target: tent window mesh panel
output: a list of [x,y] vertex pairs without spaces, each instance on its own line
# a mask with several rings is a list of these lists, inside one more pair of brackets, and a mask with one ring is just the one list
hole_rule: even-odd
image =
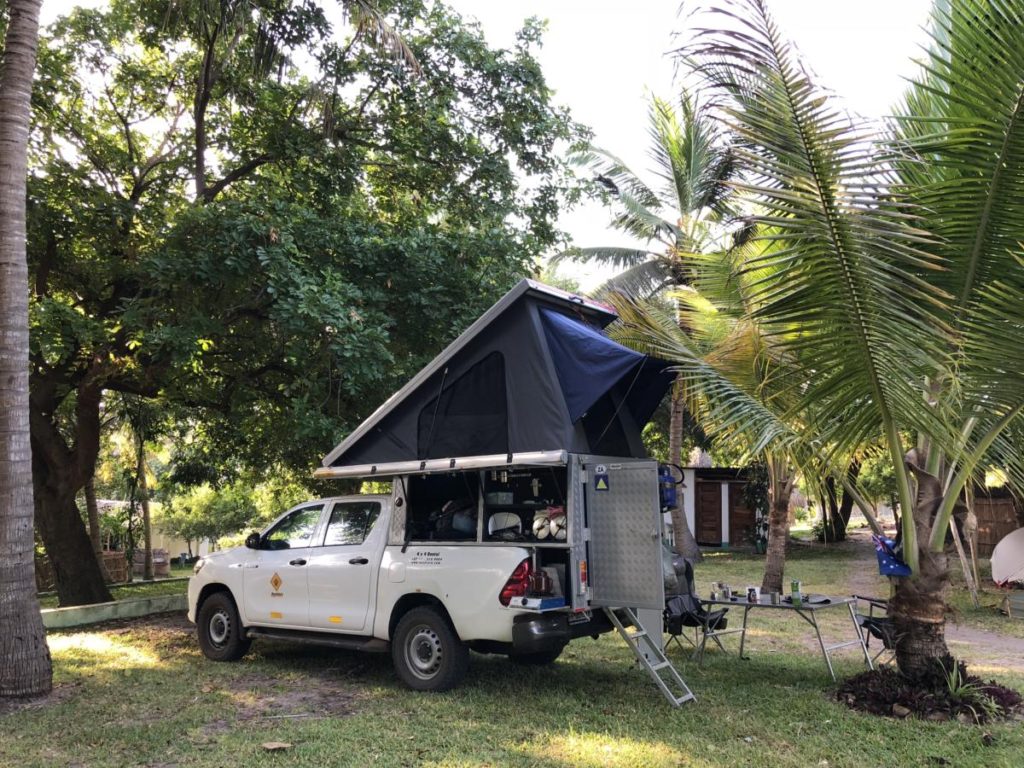
[[508,453],[508,414],[504,359],[502,353],[494,352],[481,360],[444,388],[440,395],[429,401],[419,412],[417,438],[417,455],[419,459],[425,459]]

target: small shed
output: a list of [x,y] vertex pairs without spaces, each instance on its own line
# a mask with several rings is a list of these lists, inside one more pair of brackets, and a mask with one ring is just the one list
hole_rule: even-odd
[[978,556],[989,557],[997,543],[1008,534],[1020,527],[1024,527],[1024,507],[1008,488],[985,488],[977,487],[975,491],[973,507],[977,520],[977,540]]
[[746,470],[739,468],[722,468],[688,467],[683,469],[684,476],[681,497],[688,524],[699,545],[709,547],[752,546],[756,512],[745,502],[744,491],[747,480]]

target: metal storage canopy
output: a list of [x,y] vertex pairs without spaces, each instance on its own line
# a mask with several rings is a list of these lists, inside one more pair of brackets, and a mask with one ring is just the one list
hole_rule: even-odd
[[637,457],[645,455],[639,434],[675,378],[668,365],[622,346],[603,335],[603,329],[617,317],[612,309],[572,294],[525,279],[519,283],[325,457],[317,477],[346,477],[446,470],[508,463],[541,465],[565,462],[565,452]]

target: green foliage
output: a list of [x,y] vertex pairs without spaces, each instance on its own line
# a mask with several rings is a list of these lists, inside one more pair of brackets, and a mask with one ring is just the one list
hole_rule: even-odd
[[[353,28],[332,39],[323,12],[313,2],[171,3],[164,0],[116,0],[105,10],[74,10],[44,33],[31,139],[29,260],[32,274],[32,366],[39,407],[74,442],[78,385],[157,398],[175,423],[176,443],[191,445],[178,461],[201,482],[250,467],[288,466],[306,470],[531,267],[538,255],[560,237],[553,224],[569,189],[561,151],[576,141],[581,131],[554,105],[535,57],[542,28],[529,22],[511,50],[491,50],[477,29],[440,4],[405,0],[384,4],[386,19],[359,3],[349,4]],[[405,64],[371,41],[393,34],[402,36]]]
[[896,484],[895,473],[892,462],[888,455],[880,452],[869,454],[862,462],[860,474],[858,478],[858,485],[868,500],[875,504],[884,503],[894,506],[898,491]]
[[238,532],[253,522],[257,516],[257,509],[253,501],[250,489],[240,485],[231,485],[215,489],[208,485],[203,485],[191,489],[185,493],[169,499],[162,507],[154,522],[163,530],[191,542],[207,540],[216,542],[221,536]]
[[[1017,446],[1024,404],[1019,384],[1024,372],[1022,303],[1024,218],[1017,213],[1024,155],[1021,84],[1024,78],[1024,9],[1015,3],[974,0],[935,5],[926,60],[893,124],[880,135],[836,107],[808,74],[761,0],[728,0],[716,9],[724,22],[694,37],[681,53],[716,98],[742,180],[737,186],[749,199],[751,237],[730,272],[749,291],[743,314],[770,342],[770,354],[742,373],[709,358],[662,312],[629,315],[650,349],[680,363],[686,385],[703,400],[702,422],[717,431],[733,432],[754,447],[785,451],[818,475],[838,473],[858,451],[880,439],[889,457],[903,516],[903,542],[908,564],[918,573],[920,548],[942,549],[951,512],[969,478],[987,462],[1004,462],[1011,477],[1024,472]],[[907,433],[922,449],[907,457]],[[916,482],[938,490],[914,494]],[[917,542],[918,528],[927,533],[927,541]]]
[[[276,467],[259,474],[239,470],[236,464],[234,472],[213,477],[190,473],[197,468],[186,461],[173,466],[161,491],[162,504],[153,523],[167,532],[192,542],[207,540],[223,546],[239,545],[251,529],[263,527],[291,507],[304,500],[317,495],[304,475],[292,472],[283,467]],[[231,467],[230,462],[221,462],[221,469]],[[180,452],[188,457],[188,444]],[[201,465],[200,470],[209,469],[210,465]]]

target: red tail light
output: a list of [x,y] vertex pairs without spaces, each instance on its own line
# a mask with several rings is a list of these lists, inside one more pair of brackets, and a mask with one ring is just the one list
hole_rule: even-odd
[[499,601],[503,606],[508,606],[513,597],[523,597],[528,591],[531,574],[530,560],[526,559],[521,562],[515,569],[502,589],[499,596]]

